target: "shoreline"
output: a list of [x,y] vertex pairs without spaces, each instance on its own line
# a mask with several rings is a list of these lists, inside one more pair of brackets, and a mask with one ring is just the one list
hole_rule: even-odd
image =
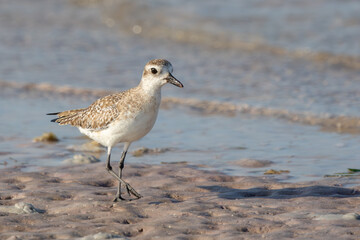
[[189,239],[232,239],[277,239],[296,238],[321,239],[325,236],[330,239],[355,239],[360,233],[360,204],[360,183],[351,188],[342,187],[346,182],[346,178],[328,178],[317,181],[298,183],[290,183],[280,182],[270,177],[229,176],[218,172],[200,170],[195,166],[182,163],[161,165],[127,164],[124,170],[124,178],[144,197],[138,200],[113,203],[112,199],[116,192],[116,181],[105,171],[104,164],[100,163],[52,167],[43,167],[37,172],[22,172],[20,167],[1,169],[0,184],[0,238],[8,239],[96,239],[96,234],[105,234],[108,238],[139,239],[170,238]]
[[[333,132],[344,134],[352,134],[356,135],[360,133],[360,116],[350,116],[325,113],[318,113],[295,111],[287,109],[253,106],[244,102],[238,102],[240,103],[203,100],[192,98],[167,97],[162,99],[161,108],[166,109],[177,106],[181,106],[202,116],[217,115],[222,116],[233,117],[239,114],[245,114],[250,116],[267,117],[271,119],[277,119],[308,126],[316,126],[320,127],[322,131]],[[104,89],[76,88],[68,86],[58,86],[48,83],[21,83],[5,81],[0,79],[0,88],[7,89],[13,91],[17,91],[23,94],[34,94],[38,97],[43,96],[57,95],[60,97],[78,97],[81,99],[94,99],[117,92]]]

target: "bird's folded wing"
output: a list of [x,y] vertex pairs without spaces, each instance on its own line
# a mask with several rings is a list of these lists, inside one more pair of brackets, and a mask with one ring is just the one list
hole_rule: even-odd
[[110,123],[118,117],[121,112],[119,108],[117,103],[123,98],[123,94],[114,94],[99,99],[92,104],[88,108],[80,109],[70,110],[58,113],[59,118],[53,120],[61,125],[71,124],[70,125],[87,129],[92,130],[99,130],[107,128]]

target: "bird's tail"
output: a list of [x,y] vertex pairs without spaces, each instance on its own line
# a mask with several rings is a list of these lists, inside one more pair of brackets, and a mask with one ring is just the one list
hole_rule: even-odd
[[[61,113],[62,112],[58,112],[54,113],[48,113],[45,115],[57,115]],[[54,118],[56,119],[52,119],[51,122],[55,122],[60,118]]]
[[45,114],[48,115],[57,115],[58,117],[51,120],[51,122],[55,122],[61,124],[59,125],[64,125],[69,124],[73,125],[74,118],[75,120],[80,112],[81,113],[84,109],[75,109],[73,110],[69,110],[61,112],[49,113]]

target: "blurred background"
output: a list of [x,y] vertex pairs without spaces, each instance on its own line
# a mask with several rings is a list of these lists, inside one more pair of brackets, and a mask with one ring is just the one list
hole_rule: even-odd
[[[47,113],[87,106],[99,97],[111,92],[124,90],[137,85],[146,62],[154,58],[166,58],[173,64],[175,76],[186,86],[183,90],[170,85],[162,89],[164,103],[154,128],[147,136],[132,145],[131,150],[146,147],[158,153],[127,158],[128,163],[145,163],[154,164],[184,162],[205,169],[217,170],[232,175],[263,176],[268,169],[287,170],[283,174],[271,176],[286,181],[298,181],[318,179],[330,174],[347,171],[347,168],[360,168],[360,115],[359,111],[360,85],[360,3],[356,0],[306,0],[290,1],[268,0],[185,1],[173,0],[128,1],[114,0],[60,0],[56,1],[38,0],[1,0],[0,8],[0,167],[22,166],[25,171],[36,170],[40,166],[59,166],[67,159],[84,150],[77,148],[88,141],[73,127],[61,127],[51,123]],[[31,141],[44,132],[53,132],[60,141],[52,144]],[[114,160],[120,157],[121,149],[121,145],[113,151]],[[105,163],[105,154],[100,150],[95,155]]]

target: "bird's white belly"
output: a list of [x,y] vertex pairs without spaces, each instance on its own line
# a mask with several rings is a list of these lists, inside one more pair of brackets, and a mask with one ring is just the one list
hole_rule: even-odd
[[140,111],[136,116],[130,117],[126,117],[122,119],[118,119],[111,123],[107,129],[101,130],[96,131],[82,128],[79,128],[80,132],[86,135],[97,142],[105,146],[113,146],[117,143],[122,142],[132,142],[137,140],[145,136],[152,128],[156,120],[158,111],[157,110],[150,112]]

